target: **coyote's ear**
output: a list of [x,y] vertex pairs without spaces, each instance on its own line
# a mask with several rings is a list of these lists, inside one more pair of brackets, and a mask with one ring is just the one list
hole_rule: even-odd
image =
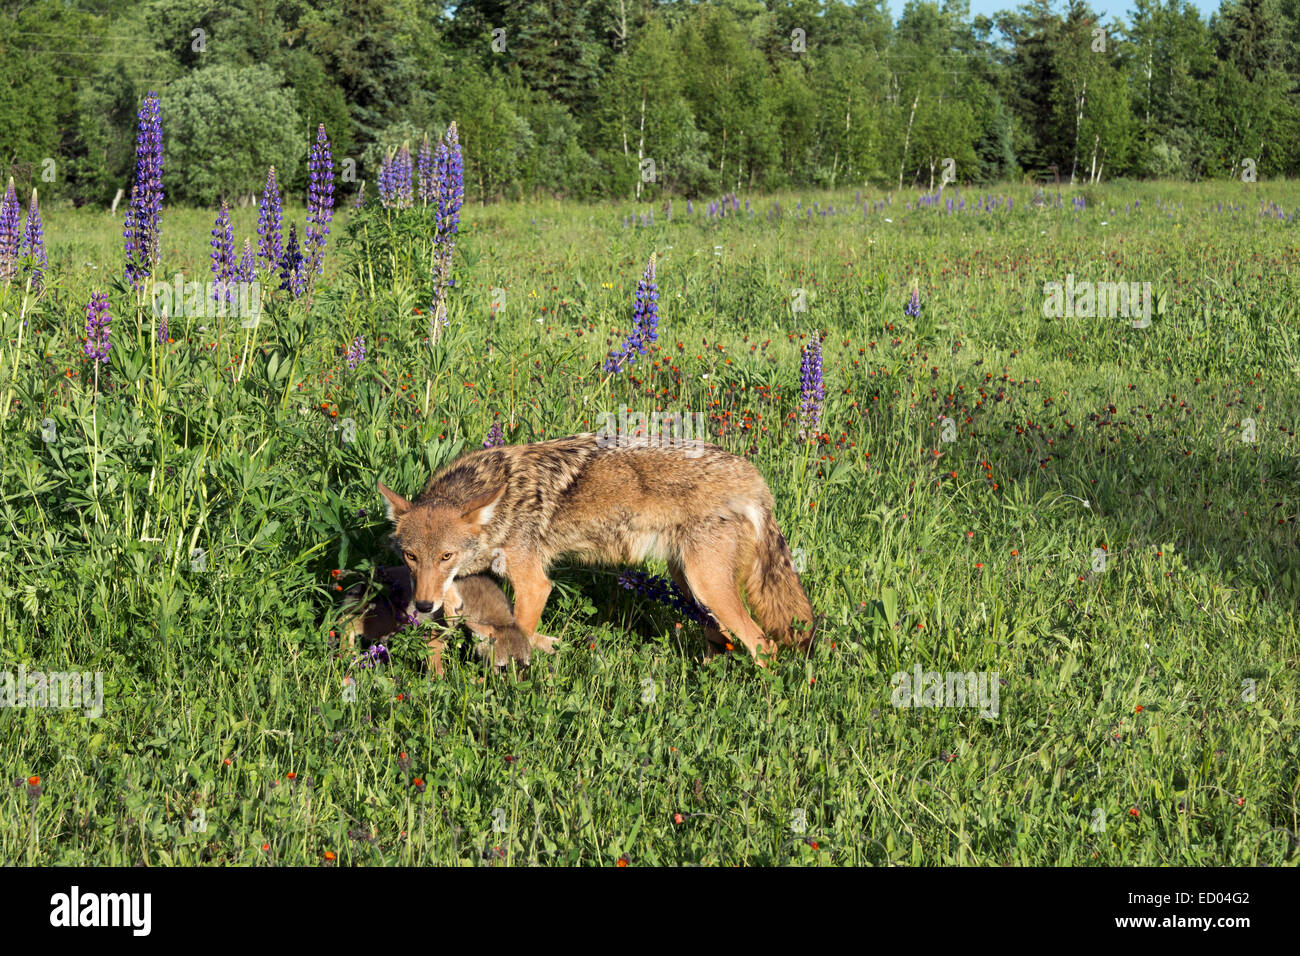
[[489,492],[464,504],[461,519],[472,525],[481,526],[490,521],[497,506],[507,486],[503,484],[500,488]]
[[411,509],[411,502],[387,487],[381,482],[377,482],[378,489],[385,499],[385,504],[388,521],[395,523],[398,518]]

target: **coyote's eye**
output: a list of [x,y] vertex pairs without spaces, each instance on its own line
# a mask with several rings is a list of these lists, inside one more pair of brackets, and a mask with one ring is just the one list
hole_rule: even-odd
[[445,552],[441,557],[442,562],[450,561],[453,556],[452,552]]
[[415,563],[416,561],[416,555],[412,552],[408,551],[404,553],[404,557],[410,562]]

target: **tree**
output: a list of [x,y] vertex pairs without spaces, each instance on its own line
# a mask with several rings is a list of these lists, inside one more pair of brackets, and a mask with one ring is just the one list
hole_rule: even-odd
[[750,42],[748,36],[729,9],[698,6],[690,22],[674,33],[681,45],[682,62],[692,65],[686,72],[683,89],[700,129],[707,135],[715,188],[727,189],[764,183],[780,159],[778,128],[774,114],[775,86],[761,54]]
[[454,93],[455,112],[459,117],[459,134],[464,160],[464,180],[467,195],[475,194],[481,202],[502,197],[519,189],[518,168],[522,158],[534,145],[533,132],[514,108],[515,99],[503,78],[475,69],[466,69]]
[[934,189],[937,175],[951,158],[960,179],[970,179],[977,167],[974,145],[979,136],[969,100],[983,88],[968,52],[960,49],[957,11],[923,0],[909,0],[899,24],[889,58],[897,93],[891,120],[893,161],[897,164],[899,188],[906,183],[919,183]]
[[309,141],[302,138],[302,124],[290,93],[281,87],[279,78],[269,67],[214,65],[198,70],[172,84],[166,91],[164,132],[168,199],[212,206],[222,199],[255,195],[265,181],[267,168],[274,164],[282,181],[292,177],[307,154]]
[[625,50],[616,57],[605,76],[595,131],[598,152],[612,168],[609,189],[643,199],[664,190],[694,192],[703,187],[708,177],[705,137],[697,127],[695,117],[681,87],[685,66],[678,57],[672,35],[661,18],[654,16],[630,34]]
[[397,20],[391,4],[385,0],[335,0],[320,9],[305,9],[297,20],[287,24],[291,36],[301,36],[309,48],[325,66],[326,73],[342,91],[351,113],[355,150],[361,150],[376,141],[381,130],[399,118],[406,106],[416,99],[419,74],[409,52],[399,44],[396,32]]

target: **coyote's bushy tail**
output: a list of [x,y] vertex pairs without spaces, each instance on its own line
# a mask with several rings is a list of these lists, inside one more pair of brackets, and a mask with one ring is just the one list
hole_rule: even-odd
[[770,509],[764,509],[762,527],[759,533],[753,559],[749,567],[741,569],[746,596],[751,612],[766,635],[781,644],[807,651],[811,646],[814,635],[812,607],[793,563],[792,555]]

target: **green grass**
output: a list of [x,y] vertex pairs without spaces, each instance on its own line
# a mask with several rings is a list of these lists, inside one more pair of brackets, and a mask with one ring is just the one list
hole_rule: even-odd
[[[32,708],[0,711],[0,860],[37,864],[317,864],[333,853],[339,864],[786,864],[1281,864],[1297,862],[1298,471],[1300,258],[1295,221],[1259,216],[1260,200],[1300,207],[1300,184],[1123,184],[1064,191],[1064,208],[1034,206],[1029,187],[993,189],[1015,207],[984,215],[904,208],[912,193],[864,216],[852,194],[777,197],[786,215],[707,219],[678,200],[649,227],[624,227],[631,206],[542,203],[465,209],[447,338],[429,348],[427,224],[418,213],[337,222],[313,311],[273,298],[259,328],[176,316],[170,343],[153,344],[150,317],[120,285],[120,223],[97,211],[50,212],[51,276],[18,346],[22,287],[1,288],[0,429],[0,670],[103,671],[105,715]],[[458,651],[441,681],[427,679],[419,633],[393,641],[393,665],[343,695],[350,655],[331,645],[340,571],[391,563],[376,478],[408,495],[459,450],[477,448],[498,414],[512,443],[585,431],[616,409],[706,411],[714,440],[754,461],[774,488],[782,530],[808,562],[804,579],[824,629],[809,659],[786,653],[766,672],[735,653],[703,665],[700,630],[617,586],[617,569],[560,568],[540,629],[565,643],[523,678],[492,674]],[[1044,318],[1042,286],[1075,279],[1151,282],[1159,305],[1148,329],[1114,318]],[[970,708],[893,707],[892,674],[922,670],[998,673],[998,717]],[[651,251],[658,251],[661,324],[657,349],[611,380],[600,365],[629,329],[635,283]],[[163,275],[206,280],[211,211],[165,210]],[[822,329],[827,397],[819,441],[798,439],[799,347]],[[97,399],[80,349],[91,290],[111,293],[115,347]],[[351,374],[341,352],[363,334],[369,355]],[[255,209],[235,210],[236,241],[255,233]],[[791,216],[800,199],[838,212],[809,221]],[[918,320],[902,312],[914,281],[924,304]]]

